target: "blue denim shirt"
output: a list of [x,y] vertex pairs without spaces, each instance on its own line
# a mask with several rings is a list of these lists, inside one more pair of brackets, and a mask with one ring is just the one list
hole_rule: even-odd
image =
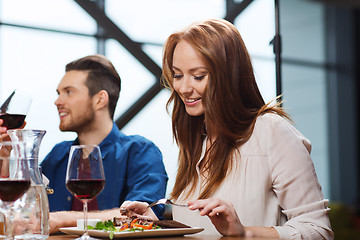
[[[162,159],[162,154],[155,144],[143,137],[137,135],[129,136],[122,134],[114,122],[112,130],[109,134],[99,145],[103,159],[106,183],[104,189],[97,197],[99,210],[109,209],[119,207],[125,200],[136,201],[152,202],[165,197],[167,181],[168,179]],[[54,189],[54,194],[48,195],[49,199],[50,211],[54,211],[71,210],[73,196],[67,189],[65,185],[65,180],[69,151],[71,146],[78,144],[78,138],[74,141],[65,141],[57,144],[41,163],[43,174],[49,178],[50,182],[49,186]],[[156,214],[161,218],[164,210],[163,206],[152,208]]]

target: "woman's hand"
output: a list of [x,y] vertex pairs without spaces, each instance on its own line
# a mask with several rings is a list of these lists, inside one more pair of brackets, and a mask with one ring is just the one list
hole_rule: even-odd
[[219,199],[202,199],[200,200],[192,201],[188,202],[189,206],[189,209],[194,210],[200,210],[200,215],[209,217],[213,224],[220,234],[228,236],[245,236],[245,228],[241,223],[239,218],[232,204],[223,200]]
[[141,217],[151,220],[158,220],[157,216],[156,215],[152,210],[151,208],[147,208],[147,207],[149,204],[145,202],[133,201],[124,201],[122,205],[121,204],[120,209],[127,209],[132,211],[136,214],[141,215]]

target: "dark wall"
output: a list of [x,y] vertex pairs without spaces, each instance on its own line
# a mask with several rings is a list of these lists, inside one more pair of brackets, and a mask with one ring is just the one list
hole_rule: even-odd
[[339,201],[351,205],[355,204],[359,199],[360,182],[359,152],[359,93],[359,33],[359,10],[355,8],[336,5],[326,6],[326,49],[328,68],[327,74],[328,88],[328,98],[329,144],[331,197],[332,201]]

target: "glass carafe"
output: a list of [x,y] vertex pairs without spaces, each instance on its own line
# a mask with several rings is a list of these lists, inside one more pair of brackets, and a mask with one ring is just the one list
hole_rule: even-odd
[[8,133],[12,141],[22,141],[26,143],[26,156],[28,160],[31,173],[31,186],[26,194],[15,202],[14,207],[16,212],[15,217],[15,221],[17,222],[15,232],[15,238],[20,239],[47,239],[49,236],[49,206],[48,199],[44,184],[39,170],[38,159],[39,150],[42,139],[46,132],[45,130],[15,129],[17,130],[8,130]]

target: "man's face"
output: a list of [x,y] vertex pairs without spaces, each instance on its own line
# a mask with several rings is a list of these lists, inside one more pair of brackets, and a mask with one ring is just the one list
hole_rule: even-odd
[[85,83],[88,73],[84,71],[72,70],[65,74],[57,88],[58,97],[55,103],[57,107],[60,119],[60,123],[59,127],[61,131],[73,131],[78,133],[82,131],[86,131],[89,127],[94,121],[95,112],[94,111],[91,98],[89,96],[89,91]]

